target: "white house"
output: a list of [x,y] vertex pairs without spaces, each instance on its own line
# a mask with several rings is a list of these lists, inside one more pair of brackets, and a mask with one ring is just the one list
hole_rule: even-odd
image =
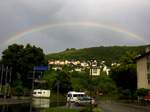
[[99,76],[101,72],[101,69],[99,68],[95,68],[97,67],[90,69],[90,75],[95,76]]

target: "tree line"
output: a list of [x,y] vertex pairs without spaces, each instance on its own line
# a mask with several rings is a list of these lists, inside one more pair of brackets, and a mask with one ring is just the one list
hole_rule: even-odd
[[83,60],[85,61],[93,59],[95,59],[100,62],[104,60],[105,60],[107,65],[109,65],[113,62],[117,62],[119,61],[118,59],[124,55],[126,55],[126,52],[133,52],[137,55],[141,53],[144,53],[145,49],[146,46],[109,46],[107,47],[101,46],[99,47],[86,48],[80,49],[70,48],[70,49],[68,48],[64,51],[56,53],[47,54],[46,57],[47,60],[54,59],[59,60],[57,59],[62,60],[76,60],[83,61]]
[[[90,78],[89,73],[89,69],[84,71],[85,72],[69,72],[67,68],[66,67],[61,71],[55,71],[51,69],[48,70],[43,73],[42,80],[46,80],[47,81],[47,85],[42,85],[42,86],[52,90],[52,91],[56,92],[59,85],[59,89],[60,93],[64,94],[69,91],[71,90],[80,91],[87,91],[87,93],[91,90],[93,95],[97,96],[102,95],[106,95],[110,96],[115,95],[119,96],[119,98],[136,98],[136,94],[138,94],[137,89],[136,63],[134,59],[137,54],[137,52],[141,51],[142,54],[143,50],[139,49],[139,47],[133,47],[134,49],[130,50],[131,47],[127,48],[129,47],[122,48],[128,50],[122,55],[118,52],[123,52],[122,51],[120,46],[118,51],[118,47],[112,47],[114,48],[107,47],[106,49],[103,47],[100,48],[92,49],[86,48],[88,49],[84,49],[85,54],[80,50],[78,51],[80,59],[84,59],[84,55],[94,55],[92,56],[98,57],[99,55],[100,54],[96,52],[100,50],[100,49],[104,49],[99,53],[105,54],[104,56],[107,60],[108,57],[113,63],[114,59],[119,62],[121,66],[112,66],[111,68],[110,75],[106,75],[106,73],[104,73],[97,77],[92,77],[92,79]],[[36,66],[43,65],[47,65],[47,56],[46,56],[41,48],[28,44],[24,46],[24,45],[13,44],[9,46],[8,47],[8,48],[2,52],[2,57],[1,62],[0,60],[1,65],[10,66],[12,67],[12,71],[11,82],[10,84],[13,89],[12,91],[14,91],[15,95],[19,95],[26,94],[26,90],[30,90],[31,89],[31,85],[32,79],[29,78],[30,75],[32,75],[33,67]],[[65,52],[69,53],[68,52],[72,55],[73,54],[77,51],[76,49],[70,50],[70,49],[65,51]],[[70,55],[66,56],[64,52],[60,55],[59,53],[59,56],[63,56],[67,58]],[[113,52],[116,51],[114,55],[110,54]],[[36,85],[34,86],[38,87],[42,87],[37,85]],[[110,51],[109,55],[108,56],[108,51]],[[57,56],[58,55],[54,55],[54,57]],[[113,58],[110,57],[113,56]],[[89,54],[86,53],[88,52]]]

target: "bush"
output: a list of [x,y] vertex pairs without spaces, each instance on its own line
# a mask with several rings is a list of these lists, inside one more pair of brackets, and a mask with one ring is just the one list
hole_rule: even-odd
[[78,110],[65,108],[50,108],[48,109],[47,109],[41,112],[80,112]]
[[137,90],[136,93],[137,95],[143,97],[148,94],[149,89],[141,88]]
[[[84,108],[79,112],[91,112],[91,111],[89,107],[85,108]],[[103,111],[99,108],[92,108],[92,112],[101,112]]]

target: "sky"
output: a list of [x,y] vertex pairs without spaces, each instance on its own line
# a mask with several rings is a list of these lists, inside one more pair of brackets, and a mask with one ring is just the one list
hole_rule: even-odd
[[10,45],[14,43],[21,44],[25,44],[29,43],[38,47],[41,47],[44,51],[46,53],[56,52],[65,50],[67,48],[80,48],[102,46],[125,45],[144,45],[150,43],[150,0],[0,0],[0,53]]

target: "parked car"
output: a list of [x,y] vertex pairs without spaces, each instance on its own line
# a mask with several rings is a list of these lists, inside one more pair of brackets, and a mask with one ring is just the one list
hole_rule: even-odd
[[85,92],[79,92],[73,91],[69,91],[67,94],[67,102],[74,102],[80,97],[84,97],[85,96]]
[[86,106],[92,104],[92,106],[95,106],[96,108],[97,104],[94,98],[88,97],[90,96],[86,96],[84,97],[78,97],[76,101],[75,102],[76,105],[81,106]]
[[144,100],[146,101],[150,101],[150,90],[146,96],[144,96]]

